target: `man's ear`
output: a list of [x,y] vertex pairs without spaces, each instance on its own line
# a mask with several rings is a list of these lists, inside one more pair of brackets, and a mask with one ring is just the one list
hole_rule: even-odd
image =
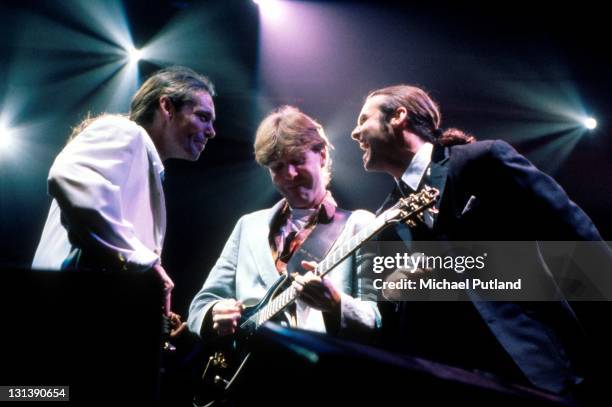
[[404,106],[400,106],[394,111],[390,119],[391,126],[395,129],[399,128],[403,128],[407,125],[408,121],[408,114],[407,110]]
[[168,96],[161,96],[159,99],[159,106],[162,116],[168,120],[171,120],[174,115],[176,110],[174,105]]
[[321,167],[324,167],[327,161],[327,146],[323,146],[323,147],[320,152],[321,156]]

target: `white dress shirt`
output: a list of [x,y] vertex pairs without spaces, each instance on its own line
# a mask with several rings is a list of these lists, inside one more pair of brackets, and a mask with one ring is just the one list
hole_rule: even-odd
[[138,269],[148,268],[159,261],[165,232],[165,206],[161,178],[164,167],[152,140],[144,129],[126,117],[115,115],[108,115],[97,119],[66,145],[52,165],[48,180],[49,193],[54,199],[32,264],[32,268],[59,270],[72,251],[78,248],[93,247],[117,259],[122,259],[127,266]]

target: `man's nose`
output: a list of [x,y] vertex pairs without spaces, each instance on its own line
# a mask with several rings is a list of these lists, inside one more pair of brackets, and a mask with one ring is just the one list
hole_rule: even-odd
[[353,130],[351,134],[351,138],[356,141],[359,141],[359,126],[356,126]]
[[286,168],[286,176],[291,179],[296,177],[298,174],[297,170],[295,166],[291,164],[288,164]]
[[216,135],[215,129],[214,128],[212,124],[208,126],[205,132],[206,137],[211,139],[215,137]]

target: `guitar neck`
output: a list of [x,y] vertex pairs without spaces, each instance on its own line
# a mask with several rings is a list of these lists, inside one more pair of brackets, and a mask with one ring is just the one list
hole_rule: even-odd
[[381,230],[385,227],[387,220],[385,216],[378,217],[370,224],[366,227],[363,228],[349,240],[345,242],[330,253],[320,262],[315,270],[315,274],[323,277],[335,268],[339,264],[348,257]]
[[[383,214],[377,218],[370,224],[330,253],[317,266],[314,273],[322,277],[329,273],[339,264],[386,226],[387,222],[386,216]],[[250,322],[255,324],[256,328],[275,316],[296,300],[297,296],[297,292],[292,286],[286,289],[249,318]]]

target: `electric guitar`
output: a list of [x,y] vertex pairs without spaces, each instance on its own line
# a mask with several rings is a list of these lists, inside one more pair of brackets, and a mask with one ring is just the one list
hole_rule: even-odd
[[[256,305],[244,309],[239,323],[239,329],[237,333],[228,339],[224,338],[218,338],[225,342],[220,351],[216,351],[208,360],[202,376],[202,388],[194,401],[195,405],[212,405],[212,402],[228,395],[241,371],[250,357],[250,352],[244,350],[246,342],[257,330],[264,323],[281,315],[297,298],[297,291],[291,286],[292,278],[289,272],[279,278]],[[435,212],[434,206],[439,194],[439,190],[424,185],[422,190],[399,200],[396,204],[375,218],[373,222],[362,229],[348,240],[328,254],[317,266],[313,273],[321,277],[325,276],[344,260],[383,229],[392,224],[404,222],[413,227],[419,222],[423,222],[424,210]],[[211,400],[207,403],[202,402],[203,399]]]

